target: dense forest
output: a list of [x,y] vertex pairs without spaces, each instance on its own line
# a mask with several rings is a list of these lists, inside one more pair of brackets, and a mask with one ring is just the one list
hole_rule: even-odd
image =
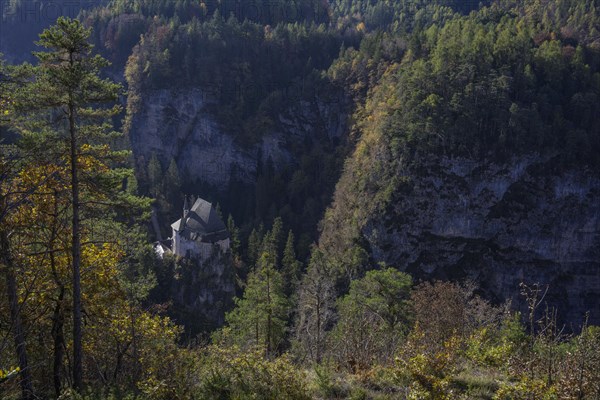
[[[122,0],[82,2],[14,0],[2,9],[0,80],[0,399],[596,399],[600,397],[600,292],[586,289],[580,304],[556,306],[572,295],[566,285],[583,276],[593,286],[600,268],[598,207],[600,154],[600,3],[596,0],[459,1],[455,0],[278,0],[262,1]],[[170,104],[159,116],[147,116],[154,98],[161,104],[192,89],[202,94],[202,109],[183,129],[192,137],[196,119],[207,118],[251,166],[216,184],[157,146],[145,154],[140,143],[156,140],[137,128],[149,117],[180,124],[181,112]],[[493,231],[490,238],[464,237],[433,221],[424,236],[417,236],[416,220],[446,200],[456,209],[470,209],[464,196],[446,192],[444,178],[459,190],[468,184],[449,173],[467,166],[478,180],[496,167],[502,177],[528,173],[530,181],[516,182],[490,211],[489,226],[509,225],[508,233]],[[154,245],[181,214],[185,194],[206,196],[226,224],[231,247],[211,262],[156,253]],[[567,226],[570,213],[593,216],[572,230],[578,246],[559,242],[559,263],[566,265],[550,283],[523,278],[501,295],[455,265],[478,269],[490,258],[495,268],[527,261],[517,242],[498,249],[497,236],[518,237],[529,250],[538,236],[545,244],[562,239],[553,232]],[[548,193],[571,200],[559,204],[556,219],[550,219]],[[541,218],[542,229],[521,237],[520,225]],[[197,310],[199,283],[203,279],[202,294],[212,310]],[[422,272],[435,263],[449,266],[441,276]],[[540,269],[555,267],[549,257],[530,261]],[[441,231],[452,231],[440,251],[434,246]],[[422,192],[439,203],[410,202]],[[477,193],[493,199],[493,191],[477,187]],[[413,255],[414,243],[432,248]],[[273,148],[282,149],[284,162],[274,158]],[[173,132],[159,126],[162,141]],[[510,167],[537,159],[514,172]],[[565,176],[572,180],[551,186]],[[588,190],[571,183],[584,181]]]

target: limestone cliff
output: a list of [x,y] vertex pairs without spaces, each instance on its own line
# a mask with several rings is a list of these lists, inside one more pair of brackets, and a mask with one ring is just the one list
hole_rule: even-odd
[[211,257],[203,261],[195,259],[187,259],[169,260],[169,272],[165,271],[165,276],[156,289],[156,298],[169,305],[167,312],[176,322],[184,326],[186,331],[186,340],[192,339],[198,334],[205,334],[224,324],[224,314],[233,307],[233,298],[235,294],[235,275],[230,253],[216,253]]
[[233,138],[221,131],[212,115],[204,109],[211,102],[202,90],[196,89],[178,91],[162,90],[145,93],[139,112],[132,116],[132,122],[129,136],[136,161],[142,165],[137,165],[138,170],[145,167],[144,163],[155,153],[165,166],[173,158],[177,163],[183,179],[200,178],[211,184],[229,182],[233,168],[237,168],[239,179],[249,182],[256,169],[255,155],[250,151],[243,150],[233,144]]
[[[497,301],[511,300],[515,307],[524,309],[525,305],[519,293],[519,283],[549,285],[548,304],[557,307],[562,320],[578,324],[586,311],[591,311],[590,322],[598,323],[600,319],[600,173],[589,169],[560,167],[559,158],[530,155],[500,163],[488,160],[431,157],[426,161],[414,162],[399,168],[397,172],[402,178],[396,185],[384,209],[367,214],[354,242],[362,242],[372,263],[383,262],[409,272],[418,279],[473,280],[487,297]],[[326,223],[324,236],[331,236],[329,231],[337,228]]]
[[225,188],[232,178],[251,185],[255,181],[258,158],[271,159],[276,167],[293,162],[296,156],[290,148],[293,143],[308,137],[316,137],[324,135],[332,139],[341,137],[345,131],[345,116],[340,110],[343,105],[339,102],[319,100],[309,101],[299,100],[292,103],[292,107],[280,115],[273,129],[264,133],[256,144],[249,146],[243,146],[234,139],[236,132],[228,132],[216,119],[209,109],[216,106],[210,93],[199,88],[158,90],[145,93],[139,109],[131,118],[130,140],[138,168],[145,168],[145,164],[154,152],[166,167],[172,158],[177,162],[182,179],[187,182],[201,182]]

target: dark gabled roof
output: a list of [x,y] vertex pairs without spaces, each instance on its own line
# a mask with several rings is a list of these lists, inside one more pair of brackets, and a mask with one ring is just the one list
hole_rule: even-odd
[[225,225],[217,213],[212,204],[202,199],[198,198],[185,217],[172,224],[172,228],[187,239],[192,240],[210,241],[212,242],[225,239],[229,236]]

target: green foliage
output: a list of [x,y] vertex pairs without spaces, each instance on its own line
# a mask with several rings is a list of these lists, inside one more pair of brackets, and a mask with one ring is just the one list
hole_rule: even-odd
[[283,248],[283,223],[281,218],[277,217],[274,221],[271,230],[264,235],[261,245],[260,254],[268,258],[268,262],[274,266],[279,271],[281,271],[281,255]]
[[[376,30],[388,29],[403,32],[422,28],[430,22],[451,15],[455,11],[467,13],[478,7],[480,3],[476,2],[455,0],[436,0],[432,1],[422,0],[380,0],[376,1],[364,0],[331,0],[333,14],[337,19],[337,24],[347,28]],[[483,0],[483,4],[488,2]]]
[[264,359],[262,350],[251,350],[243,351],[235,347],[226,349],[217,347],[208,347],[203,358],[204,365],[201,377],[201,383],[197,393],[198,397],[204,399],[246,399],[250,398],[263,399],[283,399],[296,400],[309,399],[306,387],[306,376],[294,366],[289,358],[285,355],[272,360]]
[[337,398],[346,398],[349,392],[347,382],[343,382],[340,375],[335,373],[333,365],[325,364],[317,364],[313,367],[312,371],[314,375],[311,380],[314,387],[312,391],[318,396],[326,399]]
[[479,370],[475,368],[471,369],[467,368],[452,378],[452,383],[454,387],[456,387],[457,392],[464,393],[463,398],[487,400],[491,399],[498,390],[501,381],[504,377],[503,375],[496,373],[492,370]]
[[297,259],[295,250],[294,235],[291,229],[288,234],[283,254],[281,271],[284,284],[284,291],[287,296],[291,296],[295,291],[298,286],[300,277],[302,264]]
[[227,220],[227,228],[230,234],[231,245],[230,246],[232,253],[236,259],[240,257],[241,246],[239,234],[240,234],[239,229],[236,225],[234,219],[230,213]]
[[[117,388],[165,376],[155,362],[161,352],[174,349],[179,330],[167,319],[149,314],[141,306],[154,284],[154,277],[143,263],[142,247],[147,246],[147,238],[136,230],[127,228],[140,222],[148,210],[149,201],[125,190],[124,184],[133,173],[128,167],[130,152],[121,148],[122,135],[114,130],[113,121],[122,109],[116,103],[122,86],[100,76],[108,62],[92,53],[92,46],[87,42],[90,32],[77,20],[59,18],[56,24],[42,33],[38,43],[45,51],[36,52],[37,65],[25,64],[11,69],[9,77],[18,89],[11,92],[8,124],[18,136],[18,156],[23,157],[10,184],[28,195],[16,204],[10,216],[12,242],[16,247],[11,252],[19,267],[17,294],[21,312],[26,315],[28,336],[18,347],[31,346],[29,374],[35,377],[39,397],[61,396],[72,383],[81,390],[81,377],[92,386],[100,381]],[[81,303],[85,312],[85,325],[82,324]],[[73,373],[74,379],[66,379],[66,373]],[[32,297],[27,293],[34,290],[38,295]],[[67,334],[69,328],[73,328],[73,336]],[[15,328],[3,325],[9,331]],[[163,362],[168,361],[163,352]]]
[[367,272],[364,278],[351,282],[350,292],[348,296],[344,298],[343,302],[352,302],[360,305],[366,311],[374,313],[385,323],[387,328],[391,330],[399,329],[400,331],[407,330],[411,312],[409,304],[410,290],[412,286],[412,278],[408,274],[400,272],[393,268],[387,268],[382,270],[374,270]]
[[262,240],[262,234],[255,229],[253,229],[248,239],[247,254],[247,259],[249,264],[254,265],[256,264],[259,258],[259,254]]
[[[42,33],[38,45],[47,50],[34,53],[39,65],[33,66],[26,64],[13,68],[11,73],[15,81],[20,82],[19,90],[12,92],[13,111],[10,122],[10,127],[20,135],[19,145],[28,151],[38,152],[38,161],[57,165],[76,156],[83,172],[79,178],[83,199],[87,196],[95,199],[87,209],[86,217],[92,219],[96,216],[104,203],[108,203],[112,215],[124,218],[148,209],[149,201],[123,190],[123,183],[134,174],[128,163],[131,152],[121,146],[122,133],[115,130],[113,120],[123,111],[119,105],[114,105],[122,91],[122,86],[102,77],[100,72],[110,63],[100,56],[92,54],[92,46],[87,42],[90,32],[78,21],[60,17],[56,24]],[[73,114],[74,131],[69,130],[68,117]],[[73,59],[65,62],[70,53]]]
[[124,393],[117,390],[112,389],[96,390],[91,389],[87,389],[84,393],[80,394],[74,391],[70,390],[66,390],[59,398],[61,400],[140,400],[142,396],[137,396],[132,393]]
[[17,368],[10,368],[6,370],[2,369],[0,369],[0,383],[3,383],[8,380],[14,378],[18,375],[19,371],[19,370],[18,366]]
[[334,279],[331,273],[331,266],[327,264],[322,253],[318,248],[314,248],[311,257],[306,274],[303,276],[298,295],[297,320],[295,326],[295,347],[299,358],[304,359],[312,363],[320,364],[323,360],[327,349],[327,332],[331,327],[335,317],[334,311],[335,301]]
[[509,366],[505,363],[510,357],[522,351],[527,339],[523,326],[520,322],[520,314],[517,313],[504,319],[500,327],[496,326],[485,326],[472,333],[466,343],[465,355],[475,363],[487,367],[498,368],[496,369],[507,371]]
[[[453,337],[442,344],[439,350],[433,353],[429,352],[425,348],[417,349],[411,349],[416,351],[413,356],[408,359],[406,363],[401,364],[401,368],[406,369],[405,373],[411,378],[409,399],[452,399],[455,394],[451,383],[452,377],[457,371],[457,360],[460,341],[457,337]],[[424,333],[417,329],[413,333],[413,339]],[[409,338],[408,347],[411,343]],[[422,341],[417,338],[416,341]]]
[[515,383],[510,383],[503,385],[493,397],[494,400],[506,400],[510,399],[521,400],[527,400],[532,398],[546,400],[559,400],[555,392],[547,383],[542,380],[534,380],[524,376],[523,379]]
[[283,343],[286,327],[287,316],[289,312],[289,306],[283,291],[283,282],[280,274],[275,268],[270,255],[266,252],[261,254],[259,262],[255,270],[249,274],[247,284],[242,298],[235,299],[236,308],[226,315],[227,329],[222,332],[221,340],[229,341],[243,348],[255,347],[262,350],[267,358],[277,353]]
[[355,371],[368,369],[375,363],[384,363],[391,359],[404,333],[408,331],[411,312],[409,302],[412,280],[410,276],[392,268],[388,268],[380,271],[376,270],[368,272],[364,278],[351,282],[349,294],[338,300],[339,321],[332,333],[332,345],[336,349],[335,356],[341,365],[345,365]]

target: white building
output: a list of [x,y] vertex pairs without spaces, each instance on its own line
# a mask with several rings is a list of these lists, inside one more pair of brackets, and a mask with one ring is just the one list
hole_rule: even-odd
[[230,239],[228,230],[211,203],[199,198],[189,208],[188,198],[186,197],[184,203],[183,217],[171,225],[172,229],[171,248],[172,253],[177,256],[205,260],[216,252],[226,252],[230,246]]

